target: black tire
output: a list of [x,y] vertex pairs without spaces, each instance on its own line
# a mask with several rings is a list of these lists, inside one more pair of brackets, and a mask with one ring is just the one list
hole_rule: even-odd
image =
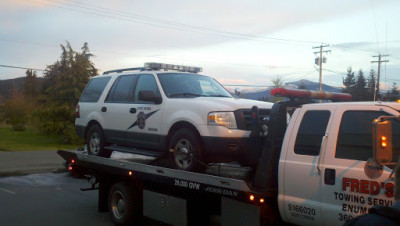
[[[175,132],[172,137],[169,145],[169,149],[172,153],[170,155],[170,160],[173,166],[178,169],[189,171],[195,171],[199,172],[204,170],[205,166],[201,164],[202,158],[202,148],[201,143],[199,137],[191,130],[186,128],[182,128]],[[187,153],[183,152],[182,150],[186,151]]]
[[105,145],[105,141],[102,129],[98,124],[93,124],[89,129],[87,135],[86,143],[87,145],[88,154],[98,156],[110,158],[111,152],[107,150],[106,151],[104,147]]
[[115,225],[125,226],[126,225],[142,225],[143,221],[142,199],[142,195],[140,191],[134,186],[127,183],[117,183],[111,188],[108,199],[109,210],[113,221]]

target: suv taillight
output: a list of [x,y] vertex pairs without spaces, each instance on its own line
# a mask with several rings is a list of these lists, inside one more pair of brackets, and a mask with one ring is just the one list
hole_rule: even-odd
[[76,118],[80,118],[80,108],[79,104],[76,105],[75,114]]

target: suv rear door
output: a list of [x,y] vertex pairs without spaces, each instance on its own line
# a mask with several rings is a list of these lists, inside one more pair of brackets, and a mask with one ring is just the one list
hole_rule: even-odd
[[130,110],[133,104],[133,88],[137,81],[138,75],[122,75],[116,79],[108,94],[102,107],[101,108],[101,113],[104,119],[104,123],[103,126],[105,138],[107,143],[123,145],[125,144],[125,131],[128,126],[129,122],[134,118],[134,113],[131,113]]

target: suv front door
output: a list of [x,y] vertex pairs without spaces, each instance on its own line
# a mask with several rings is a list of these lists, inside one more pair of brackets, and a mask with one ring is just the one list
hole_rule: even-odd
[[139,98],[141,92],[145,92],[149,93],[149,91],[161,100],[161,95],[155,78],[153,74],[141,74],[136,85],[133,96],[134,99],[131,110],[136,113],[130,118],[126,127],[126,144],[130,146],[142,148],[148,148],[158,150],[161,148],[160,143],[161,139],[160,134],[160,130],[162,117],[162,111],[160,110],[162,106],[161,101],[146,101]]

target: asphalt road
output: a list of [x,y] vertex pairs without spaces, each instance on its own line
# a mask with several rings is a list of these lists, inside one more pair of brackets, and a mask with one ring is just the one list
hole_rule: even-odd
[[50,225],[68,226],[75,225],[89,225],[104,226],[113,225],[109,213],[99,213],[97,210],[97,200],[98,190],[83,192],[79,188],[86,188],[91,185],[85,180],[72,177],[67,173],[47,173],[45,174],[33,174],[25,176],[17,176],[0,178],[0,226],[10,226],[39,225],[43,226]]

